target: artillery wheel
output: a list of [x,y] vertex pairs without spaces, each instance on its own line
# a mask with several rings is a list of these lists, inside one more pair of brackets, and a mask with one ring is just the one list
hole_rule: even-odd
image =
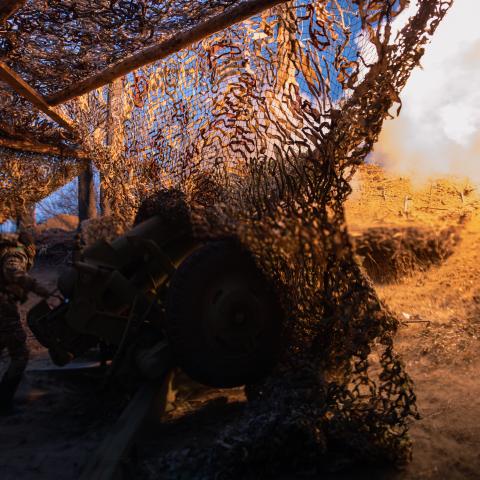
[[167,295],[166,308],[166,334],[178,364],[193,379],[207,385],[224,388],[238,386],[258,381],[269,373],[276,364],[281,348],[281,335],[282,311],[276,298],[266,280],[249,253],[233,241],[216,241],[199,248],[182,263],[171,280]]

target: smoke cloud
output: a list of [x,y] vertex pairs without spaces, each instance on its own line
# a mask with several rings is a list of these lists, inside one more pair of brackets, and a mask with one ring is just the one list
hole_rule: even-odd
[[480,0],[455,0],[454,5],[438,28],[422,60],[422,69],[415,69],[401,96],[402,108],[400,116],[392,120],[387,120],[371,158],[393,173],[405,175],[421,180],[431,176],[449,174],[469,178],[476,183],[480,183],[480,30],[478,23],[480,16]]

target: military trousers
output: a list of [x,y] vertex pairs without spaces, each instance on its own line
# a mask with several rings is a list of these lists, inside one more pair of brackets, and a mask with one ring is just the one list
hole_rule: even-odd
[[27,336],[22,326],[20,316],[18,313],[9,312],[8,316],[0,314],[0,356],[8,354],[10,361],[8,368],[4,375],[3,380],[13,379],[22,375],[27,365],[29,357],[29,352],[27,346]]

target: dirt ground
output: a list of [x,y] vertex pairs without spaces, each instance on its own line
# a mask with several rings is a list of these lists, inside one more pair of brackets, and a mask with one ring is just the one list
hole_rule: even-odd
[[[480,479],[480,221],[477,198],[465,181],[437,180],[417,191],[407,179],[390,178],[376,167],[367,167],[356,180],[354,193],[346,208],[353,233],[371,226],[386,225],[426,225],[438,227],[462,222],[461,243],[444,263],[425,272],[417,272],[397,283],[376,286],[379,295],[402,321],[396,344],[415,383],[422,419],[411,426],[414,449],[412,462],[403,471],[381,468],[375,472],[370,467],[332,476],[332,478],[373,478],[395,480],[432,479]],[[53,367],[41,347],[31,339],[32,357],[25,380],[20,390],[18,411],[15,415],[0,419],[0,476],[1,480],[60,479],[77,479],[82,467],[98,446],[119,412],[119,402],[101,395],[102,377],[97,368],[66,373]],[[147,427],[138,448],[142,477],[158,478],[148,462],[161,452],[194,446],[211,441],[226,422],[242,410],[245,400],[242,390],[199,390],[180,395],[176,409],[168,414],[162,424]],[[55,270],[39,264],[33,274],[53,285]]]
[[425,272],[416,274],[397,285],[379,286],[378,291],[381,297],[399,317],[403,322],[397,338],[397,348],[402,353],[408,371],[415,381],[419,408],[423,418],[412,426],[411,433],[414,443],[413,461],[404,472],[393,477],[400,479],[480,479],[480,473],[480,241],[480,220],[476,216],[465,228],[462,235],[462,244],[452,256],[442,265]]
[[367,166],[358,175],[353,194],[347,205],[347,216],[351,230],[355,233],[368,227],[388,225],[401,226],[424,225],[440,229],[446,226],[466,223],[460,229],[461,242],[452,256],[441,265],[424,272],[417,272],[397,283],[376,286],[379,296],[395,313],[402,322],[396,341],[397,348],[402,354],[409,373],[415,381],[418,404],[422,419],[411,426],[411,435],[414,444],[413,459],[405,471],[398,472],[379,472],[373,477],[399,480],[428,479],[480,479],[480,219],[477,193],[466,179],[433,179],[425,185],[416,186],[408,179],[386,175],[379,167]]

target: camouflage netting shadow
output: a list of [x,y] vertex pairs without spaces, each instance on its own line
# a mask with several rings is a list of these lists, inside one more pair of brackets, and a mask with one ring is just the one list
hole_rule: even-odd
[[[158,462],[156,476],[176,478],[191,468],[197,478],[245,477],[252,472],[257,479],[280,472],[320,470],[358,459],[405,462],[411,453],[407,432],[409,420],[417,416],[413,386],[392,344],[397,322],[378,299],[373,288],[356,263],[346,227],[343,204],[350,191],[349,179],[371,150],[388,115],[413,68],[418,65],[426,44],[453,1],[447,0],[420,0],[412,18],[400,15],[409,2],[402,0],[369,0],[299,1],[292,1],[209,37],[192,47],[114,82],[110,86],[66,103],[61,109],[79,125],[83,143],[95,160],[114,215],[130,224],[142,200],[162,188],[175,188],[184,192],[196,234],[204,239],[233,234],[252,251],[280,297],[287,317],[284,327],[287,347],[275,372],[261,384],[248,386],[250,403],[243,417],[227,428],[215,446]],[[212,195],[197,194],[206,177]]]

